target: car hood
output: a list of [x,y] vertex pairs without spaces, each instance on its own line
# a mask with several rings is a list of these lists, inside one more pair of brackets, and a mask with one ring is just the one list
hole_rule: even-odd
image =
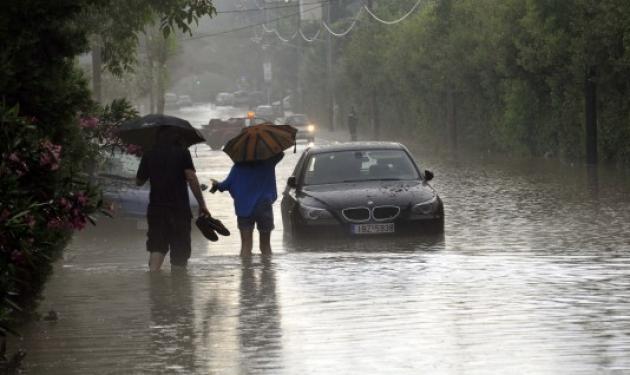
[[375,206],[384,205],[395,205],[403,208],[432,199],[436,194],[435,190],[429,185],[421,181],[370,181],[368,182],[360,182],[336,184],[306,186],[299,192],[298,197],[302,199],[307,206],[309,200],[314,200],[328,209],[334,210],[338,210],[349,207],[354,207],[371,205]]

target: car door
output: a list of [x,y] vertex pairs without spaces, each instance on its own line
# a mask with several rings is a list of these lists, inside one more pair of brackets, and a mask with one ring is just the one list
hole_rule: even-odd
[[[297,209],[297,189],[299,189],[299,178],[302,174],[303,167],[307,158],[308,150],[305,150],[296,164],[293,172],[287,181],[287,183],[283,192],[283,196],[281,202],[281,211],[284,228],[287,229],[291,224],[291,218],[295,209]],[[289,182],[292,179],[296,183],[292,186],[290,186]]]

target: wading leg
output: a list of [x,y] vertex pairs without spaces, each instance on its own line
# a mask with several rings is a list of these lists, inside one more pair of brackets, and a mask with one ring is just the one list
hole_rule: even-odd
[[160,270],[165,258],[165,254],[163,254],[159,252],[152,252],[150,253],[149,264],[149,268],[151,272],[158,271]]
[[263,255],[271,255],[272,251],[271,250],[270,238],[271,232],[260,232],[260,250]]
[[241,240],[241,249],[240,256],[251,256],[252,252],[253,242],[253,228],[251,229],[240,230]]

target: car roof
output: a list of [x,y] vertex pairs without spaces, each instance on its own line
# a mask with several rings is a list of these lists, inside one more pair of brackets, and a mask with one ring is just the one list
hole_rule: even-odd
[[360,142],[346,142],[334,143],[326,145],[318,145],[312,146],[306,150],[308,153],[315,154],[319,153],[340,151],[371,150],[387,149],[396,150],[406,150],[406,147],[400,143],[396,142],[390,142],[362,141]]

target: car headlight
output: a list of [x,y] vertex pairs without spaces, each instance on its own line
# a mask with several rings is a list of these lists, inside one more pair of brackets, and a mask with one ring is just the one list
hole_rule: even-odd
[[431,214],[436,212],[439,206],[439,203],[437,195],[435,195],[430,199],[426,201],[414,205],[412,211],[417,214]]
[[311,133],[315,131],[316,129],[315,125],[311,124],[310,123],[307,127],[307,131]]
[[303,205],[299,205],[299,210],[302,217],[306,219],[311,220],[325,219],[332,218],[332,214],[328,210],[321,208],[312,207]]

